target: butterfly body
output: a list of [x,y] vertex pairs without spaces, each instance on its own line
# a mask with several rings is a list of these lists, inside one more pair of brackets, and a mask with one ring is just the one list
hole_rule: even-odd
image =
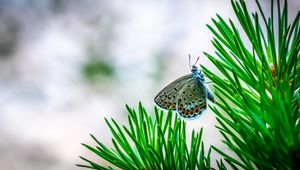
[[192,73],[181,77],[171,83],[161,90],[154,99],[155,103],[162,108],[166,109],[170,109],[177,112],[181,117],[189,119],[197,118],[206,109],[207,105],[207,99],[213,102],[215,101],[213,95],[205,84],[205,79],[200,69],[199,70],[196,66],[192,66],[191,71]]

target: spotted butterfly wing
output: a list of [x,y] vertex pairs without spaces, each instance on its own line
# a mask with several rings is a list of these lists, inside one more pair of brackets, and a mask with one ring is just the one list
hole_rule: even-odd
[[206,109],[207,105],[207,101],[208,91],[205,85],[199,82],[197,78],[193,77],[194,78],[189,79],[181,90],[178,96],[176,107],[178,114],[182,117],[191,119],[196,118],[201,115],[202,112]]
[[176,107],[178,99],[179,94],[182,89],[186,84],[186,82],[192,78],[192,74],[190,74],[181,77],[171,83],[160,91],[154,99],[155,103],[159,106],[164,109],[169,109],[174,110],[178,109]]

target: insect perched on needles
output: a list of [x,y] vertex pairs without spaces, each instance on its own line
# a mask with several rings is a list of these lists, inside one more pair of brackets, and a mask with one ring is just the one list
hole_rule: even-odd
[[[181,77],[171,83],[161,90],[154,99],[155,103],[160,107],[164,109],[170,109],[177,112],[181,117],[189,119],[193,119],[198,117],[207,107],[207,99],[215,103],[215,100],[213,94],[205,84],[205,80],[204,75],[199,68],[195,66],[199,59],[199,56],[194,65],[189,64],[190,68],[192,73]],[[191,57],[189,55],[189,63]]]

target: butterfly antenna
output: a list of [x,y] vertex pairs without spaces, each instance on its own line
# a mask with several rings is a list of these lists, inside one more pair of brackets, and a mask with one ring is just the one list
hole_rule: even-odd
[[191,70],[191,55],[189,53],[189,66]]
[[200,56],[199,58],[199,55],[194,65],[195,66],[199,60]]

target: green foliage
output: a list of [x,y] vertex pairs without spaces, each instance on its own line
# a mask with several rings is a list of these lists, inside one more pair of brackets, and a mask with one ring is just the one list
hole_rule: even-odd
[[[204,145],[202,141],[202,128],[199,133],[193,131],[190,139],[191,143],[187,145],[185,122],[170,111],[166,113],[155,108],[155,119],[151,118],[151,117],[140,103],[137,111],[127,106],[129,126],[122,125],[122,127],[112,119],[109,122],[106,118],[106,122],[113,136],[112,141],[114,148],[109,149],[92,135],[91,135],[97,144],[97,146],[93,147],[86,144],[82,144],[92,152],[117,167],[123,169],[194,169],[210,169],[210,149],[207,156],[204,152]],[[90,165],[79,165],[77,166],[99,170],[106,169],[112,169],[112,167],[105,167],[82,157],[81,158]]]
[[82,71],[86,79],[91,82],[97,81],[107,77],[111,77],[114,76],[115,72],[114,67],[112,66],[110,62],[105,61],[105,60],[98,57],[91,57],[83,66]]
[[[225,77],[221,78],[202,66],[205,73],[215,84],[215,93],[219,99],[216,105],[219,107],[210,107],[216,114],[220,126],[217,127],[220,131],[224,138],[224,142],[236,155],[239,159],[232,157],[215,147],[212,147],[223,156],[225,160],[234,168],[251,169],[295,169],[300,167],[300,113],[299,109],[300,99],[299,93],[300,83],[300,57],[299,59],[300,42],[299,11],[291,25],[288,21],[288,16],[287,1],[284,1],[283,8],[278,0],[276,4],[278,9],[274,8],[274,0],[271,1],[271,12],[270,17],[266,17],[258,1],[256,0],[259,12],[249,13],[244,1],[232,1],[232,5],[243,31],[252,47],[246,47],[246,42],[242,39],[241,34],[231,19],[228,23],[219,16],[213,20],[214,27],[207,25],[214,35],[213,44],[216,49],[217,58],[209,54],[204,53],[214,64]],[[278,16],[275,21],[274,12],[277,11]]]

